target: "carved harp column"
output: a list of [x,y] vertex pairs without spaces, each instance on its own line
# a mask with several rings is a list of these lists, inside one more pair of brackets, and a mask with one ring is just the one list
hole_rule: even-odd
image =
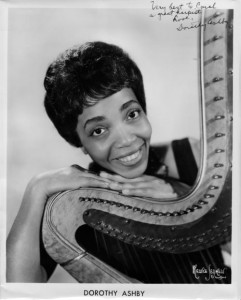
[[[202,250],[229,240],[231,236],[231,195],[232,119],[232,11],[224,10],[207,10],[201,22],[208,24],[205,31],[203,27],[200,36],[200,81],[201,91],[200,108],[201,130],[201,165],[195,184],[190,192],[182,198],[169,200],[165,199],[146,199],[134,197],[127,197],[111,190],[82,188],[77,190],[60,193],[50,198],[46,206],[43,222],[42,235],[44,244],[47,252],[56,262],[60,264],[79,281],[82,282],[84,277],[83,273],[89,274],[92,269],[91,264],[97,266],[89,282],[99,282],[98,272],[105,271],[103,282],[129,282],[127,278],[92,255],[82,248],[76,240],[76,232],[82,225],[87,224],[96,230],[128,244],[132,244],[143,249],[174,253],[182,253]],[[221,18],[229,23],[213,25],[209,24]]]

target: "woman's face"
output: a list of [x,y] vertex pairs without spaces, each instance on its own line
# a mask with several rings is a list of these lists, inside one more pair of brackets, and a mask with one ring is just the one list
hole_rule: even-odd
[[125,88],[120,91],[100,101],[93,106],[84,109],[83,113],[79,115],[77,127],[77,132],[82,143],[84,151],[88,153],[93,160],[101,166],[115,173],[127,178],[134,178],[142,175],[145,171],[147,166],[148,160],[150,141],[152,131],[151,126],[134,93],[131,88]]

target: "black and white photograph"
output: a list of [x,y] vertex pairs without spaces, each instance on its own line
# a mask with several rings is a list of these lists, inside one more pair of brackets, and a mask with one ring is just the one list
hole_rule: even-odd
[[46,2],[34,1],[1,3],[1,59],[4,67],[1,73],[2,89],[3,143],[1,195],[4,199],[1,204],[1,242],[1,292],[4,298],[47,298],[92,297],[193,298],[239,299],[238,274],[240,240],[238,232],[240,212],[239,161],[236,157],[240,143],[235,116],[240,117],[237,88],[240,62],[237,23],[239,8],[238,1],[98,1],[80,1],[66,3],[55,1]]

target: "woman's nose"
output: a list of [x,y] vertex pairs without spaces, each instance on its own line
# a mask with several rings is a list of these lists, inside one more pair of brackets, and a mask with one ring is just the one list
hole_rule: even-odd
[[116,136],[116,140],[115,144],[117,148],[127,147],[131,145],[135,141],[137,137],[133,131],[132,132],[131,128],[122,127],[118,127]]

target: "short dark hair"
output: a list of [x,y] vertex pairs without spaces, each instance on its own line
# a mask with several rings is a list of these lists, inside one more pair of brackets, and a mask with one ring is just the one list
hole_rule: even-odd
[[54,62],[48,68],[44,82],[44,86],[46,91],[44,103],[46,111],[61,136],[71,144],[77,147],[81,147],[81,142],[77,134],[76,129],[79,115],[82,114],[84,108],[94,105],[100,100],[112,95],[117,92],[126,87],[132,89],[144,111],[146,112],[146,103],[142,75],[139,69],[133,60],[120,47],[102,42],[89,42],[82,45],[73,47],[60,54]]

